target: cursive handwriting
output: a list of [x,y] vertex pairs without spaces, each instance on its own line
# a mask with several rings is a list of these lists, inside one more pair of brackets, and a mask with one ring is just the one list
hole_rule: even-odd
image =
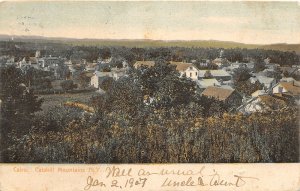
[[200,177],[199,176],[196,182],[193,178],[194,177],[188,177],[187,179],[182,181],[174,180],[167,178],[166,178],[161,186],[162,187],[176,187],[193,186],[205,186],[208,184],[204,184],[203,179]]
[[161,171],[157,172],[151,172],[144,169],[140,169],[138,172],[138,176],[143,176],[160,175],[178,175],[189,176],[202,175],[202,171],[206,168],[203,166],[200,170],[196,171],[190,170],[173,170],[175,169],[170,170],[166,169],[162,169]]
[[127,169],[123,169],[113,166],[111,167],[107,167],[106,170],[107,174],[106,178],[111,177],[124,177],[128,176],[130,177],[132,176],[131,172],[132,174],[132,168]]
[[252,177],[246,177],[235,175],[233,176],[237,179],[235,181],[231,182],[221,178],[221,177],[214,169],[214,174],[208,176],[211,176],[211,179],[209,185],[212,186],[231,186],[240,187],[245,185],[246,183],[245,179],[254,179],[259,180],[258,178]]
[[87,181],[87,183],[85,187],[84,186],[84,190],[88,190],[92,187],[96,187],[97,186],[102,187],[106,187],[106,184],[102,182],[97,179],[92,178],[94,177],[88,176]]
[[106,187],[115,187],[121,189],[128,189],[133,187],[137,187],[141,188],[146,187],[146,182],[150,183],[151,178],[146,176],[152,176],[163,177],[160,187],[193,187],[198,186],[205,187],[241,187],[246,185],[250,180],[254,180],[258,181],[259,179],[255,177],[245,176],[234,174],[230,176],[225,177],[220,174],[214,169],[212,174],[204,173],[204,165],[202,168],[193,170],[169,169],[164,168],[160,170],[154,171],[150,171],[143,168],[139,169],[135,171],[131,168],[126,168],[111,166],[106,168],[103,181],[92,177],[93,176],[88,176],[86,180],[86,184],[83,190],[88,190],[94,187],[101,187],[102,189]]

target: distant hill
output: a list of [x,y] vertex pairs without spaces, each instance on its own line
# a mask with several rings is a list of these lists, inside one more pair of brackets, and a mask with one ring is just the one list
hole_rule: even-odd
[[[60,43],[75,46],[115,46],[138,47],[196,47],[219,48],[226,48],[224,49],[233,48],[239,48],[256,49],[256,48],[277,50],[284,51],[294,51],[300,55],[300,44],[284,44],[286,43],[278,44],[271,44],[267,45],[255,44],[247,44],[227,41],[207,40],[197,40],[191,41],[175,40],[171,41],[153,40],[142,40],[134,39],[130,40],[124,39],[117,40],[113,39],[81,39],[67,38],[53,37],[31,36],[14,36],[13,39],[17,42],[22,42],[45,43]],[[5,41],[10,40],[13,38],[8,35],[0,35],[0,41]]]

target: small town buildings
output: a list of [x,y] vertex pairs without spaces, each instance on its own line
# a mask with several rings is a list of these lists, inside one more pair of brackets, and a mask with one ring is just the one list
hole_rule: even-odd
[[266,64],[265,67],[268,69],[274,70],[280,67],[280,65],[278,64],[272,63],[268,63],[270,64]]
[[216,65],[220,68],[224,67],[229,66],[230,62],[225,58],[217,58],[213,60],[212,63]]
[[84,70],[87,71],[95,71],[98,65],[98,63],[94,62],[92,63],[86,63],[85,68]]
[[265,76],[255,76],[257,77],[252,77],[250,78],[250,82],[253,84],[257,81],[261,83],[266,89],[271,89],[276,83],[276,79],[267,77]]
[[239,107],[238,108],[237,110],[245,114],[250,114],[256,112],[264,112],[270,110],[277,110],[286,106],[291,103],[292,103],[293,100],[290,97],[282,95],[268,94],[263,94],[254,97],[248,100]]
[[254,92],[251,94],[251,97],[258,97],[258,96],[267,94],[268,93],[264,90],[258,90]]
[[118,68],[114,68],[109,72],[102,72],[98,71],[94,72],[93,76],[91,78],[90,85],[95,88],[99,88],[100,83],[101,85],[102,80],[106,78],[106,77],[110,77],[114,79],[115,80],[117,80],[122,77],[127,75],[127,68],[123,68],[119,69]]
[[287,76],[291,76],[292,75],[298,71],[298,68],[294,68],[287,66],[285,67],[279,67],[280,71],[284,74],[283,75]]
[[281,78],[280,81],[281,82],[294,82],[292,81],[296,82],[296,80],[292,77],[283,77],[285,78]]
[[176,70],[180,73],[180,77],[186,76],[186,77],[191,79],[194,80],[194,81],[198,79],[198,71],[199,71],[197,67],[196,67],[191,63],[179,62],[175,62],[171,61],[170,63],[171,65],[175,65],[176,66]]
[[97,60],[98,63],[101,64],[108,64],[112,61],[113,57],[111,57],[103,59],[99,57]]
[[227,71],[223,70],[199,70],[198,78],[199,80],[208,77],[205,75],[209,72],[211,74],[211,78],[214,78],[218,80],[226,81],[231,80],[231,76],[232,77]]
[[292,82],[280,82],[273,87],[272,89],[272,93],[275,94],[284,94],[292,96],[297,99],[299,99],[300,97],[300,82],[294,81],[290,81]]
[[[171,61],[168,63],[175,66],[177,71],[180,73],[180,77],[182,77],[184,76],[193,80],[197,80],[198,79],[198,75],[199,71],[197,67],[191,63],[181,62],[177,62]],[[142,66],[152,67],[156,64],[155,63],[154,61],[138,61],[134,64],[134,68],[138,68]]]
[[32,67],[36,69],[39,69],[40,67],[40,65],[38,63],[38,58],[36,57],[29,57],[29,61]]
[[234,107],[237,107],[241,105],[242,103],[243,98],[236,90],[232,89],[224,88],[213,86],[208,86],[201,94],[201,95],[216,99],[230,105]]
[[220,84],[215,78],[210,78],[212,79],[205,79],[197,80],[196,83],[200,89],[204,89],[210,86],[221,86],[221,82]]
[[128,68],[112,68],[111,71],[112,75],[110,76],[113,77],[114,80],[117,80],[122,77],[127,75]]
[[92,77],[91,78],[91,83],[90,81],[91,86],[98,89],[102,81],[105,77],[113,77],[112,74],[112,72],[102,72],[96,71]]
[[134,63],[134,68],[136,68],[136,69],[142,66],[152,67],[156,64],[155,63],[154,61],[136,61],[135,65]]

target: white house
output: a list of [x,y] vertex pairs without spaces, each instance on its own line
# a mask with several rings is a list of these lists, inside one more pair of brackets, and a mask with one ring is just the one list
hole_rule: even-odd
[[111,77],[115,80],[117,80],[122,77],[127,75],[127,69],[125,68],[117,69],[119,68],[114,68],[109,72],[102,72],[98,71],[94,72],[94,74],[91,78],[90,84],[92,87],[99,88],[99,86],[101,82],[101,80],[105,78],[106,77]]
[[[191,78],[193,80],[197,80],[198,78],[199,71],[197,67],[195,67],[192,63],[178,62],[170,61],[170,64],[176,66],[176,70],[180,73],[180,77],[186,76],[187,78]],[[138,68],[142,66],[154,67],[155,63],[154,61],[138,61],[134,64],[134,68]]]
[[170,63],[171,65],[175,65],[176,66],[176,70],[179,72],[181,77],[185,75],[186,77],[191,79],[193,80],[197,80],[198,78],[199,71],[197,67],[195,67],[192,63],[178,62],[171,61]]
[[96,87],[94,88],[99,88],[100,83],[101,79],[101,78],[108,77],[113,77],[112,74],[112,72],[102,72],[96,71],[92,77],[91,78],[91,83],[90,81],[91,86]]

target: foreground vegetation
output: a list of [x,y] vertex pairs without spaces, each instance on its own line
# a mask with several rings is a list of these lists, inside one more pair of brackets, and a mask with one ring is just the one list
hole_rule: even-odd
[[131,70],[129,76],[120,79],[111,83],[105,94],[92,97],[89,104],[93,106],[95,113],[84,112],[79,108],[60,106],[50,109],[42,116],[33,114],[40,109],[42,100],[38,99],[31,91],[24,91],[23,86],[18,85],[22,80],[22,74],[12,68],[1,70],[1,103],[1,162],[88,163],[119,163],[212,162],[298,162],[299,150],[299,133],[298,120],[299,112],[297,107],[288,106],[262,113],[254,113],[247,116],[236,112],[230,106],[216,100],[200,96],[193,82],[185,78],[180,78],[174,67],[165,63],[163,60],[159,60],[155,67],[150,68],[144,67],[139,70]]

